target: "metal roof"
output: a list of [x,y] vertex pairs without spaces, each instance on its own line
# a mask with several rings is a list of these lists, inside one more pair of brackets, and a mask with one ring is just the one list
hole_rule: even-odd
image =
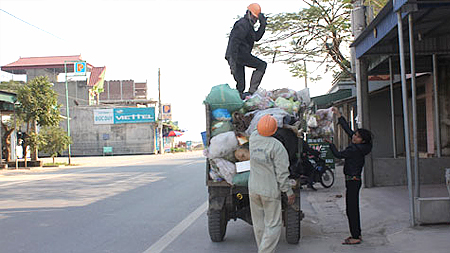
[[0,102],[5,102],[13,104],[17,101],[17,94],[9,92],[4,91],[0,91]]
[[[436,54],[441,55],[439,59],[450,58],[450,0],[395,0],[397,1],[390,0],[377,16],[355,40],[351,46],[355,48],[357,58],[363,57],[368,58],[371,63],[369,68],[370,74],[384,74],[388,73],[388,56],[399,56],[398,47],[397,15],[396,10],[401,10],[403,21],[405,52],[407,57],[409,57],[409,44],[408,23],[407,14],[412,13],[413,19],[413,30],[415,42],[416,62],[416,72],[426,72],[431,71],[431,55]],[[393,57],[394,72],[398,72],[398,57]]]
[[[26,70],[31,69],[54,69],[55,72],[61,73],[65,72],[64,66],[65,62],[74,61],[82,61],[81,55],[75,55],[73,56],[58,56],[36,57],[21,57],[16,61],[1,67],[1,70],[7,72],[14,74],[26,74]],[[67,64],[67,72],[73,72],[73,64]],[[87,63],[87,67],[91,69],[94,67],[91,64]]]
[[104,72],[106,69],[106,67],[93,67],[91,71],[91,72],[89,80],[88,86],[91,87],[95,86],[98,82],[102,81],[103,78],[104,80]]
[[313,97],[311,99],[318,108],[325,108],[331,106],[334,101],[336,101],[351,97],[352,95],[352,90],[350,89],[342,89],[332,93],[331,93],[319,96]]

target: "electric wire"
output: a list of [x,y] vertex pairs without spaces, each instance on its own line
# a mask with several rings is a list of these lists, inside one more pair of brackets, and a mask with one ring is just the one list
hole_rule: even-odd
[[42,31],[46,33],[63,41],[65,41],[65,40],[41,28],[26,21],[2,9],[0,9],[0,11],[1,11],[21,21],[25,23]]

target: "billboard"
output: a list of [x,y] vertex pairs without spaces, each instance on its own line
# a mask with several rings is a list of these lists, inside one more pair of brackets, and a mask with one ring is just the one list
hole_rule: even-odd
[[75,75],[84,75],[82,76],[86,75],[86,62],[82,61],[78,61],[80,62],[75,62],[74,65],[74,71]]
[[172,119],[171,108],[171,104],[163,104],[162,107],[162,120],[166,120],[171,121]]
[[136,108],[120,108],[102,109],[98,109],[94,110],[94,124],[116,124],[137,123],[150,123],[155,122],[155,107],[146,107]]
[[94,110],[94,124],[114,124],[114,114],[113,109],[98,109]]

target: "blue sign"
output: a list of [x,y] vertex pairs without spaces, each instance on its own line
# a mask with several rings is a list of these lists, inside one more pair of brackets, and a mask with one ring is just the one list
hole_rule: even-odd
[[155,108],[153,107],[143,107],[141,108],[115,108],[114,111],[114,124],[131,123],[144,123],[155,122]]
[[86,62],[75,62],[74,67],[74,71],[76,75],[85,75],[86,73]]

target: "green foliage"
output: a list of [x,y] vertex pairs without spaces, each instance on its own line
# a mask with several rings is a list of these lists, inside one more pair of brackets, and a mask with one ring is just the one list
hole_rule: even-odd
[[[325,72],[332,71],[335,73],[341,72],[355,80],[355,76],[351,72],[350,68],[349,53],[348,47],[352,39],[351,32],[351,20],[352,0],[302,0],[308,7],[294,13],[283,13],[272,15],[268,15],[268,21],[265,38],[256,45],[256,49],[259,54],[271,58],[273,62],[284,62],[290,66],[290,70],[295,77],[300,77],[308,76],[312,81],[320,79],[320,73],[316,76],[311,76],[309,72],[314,72],[321,66],[325,66]],[[389,0],[365,0],[364,5],[369,6],[375,17]],[[314,63],[318,67],[314,69],[303,67],[305,63]]]
[[178,152],[186,152],[186,149],[184,148],[171,148],[171,152],[173,153]]
[[40,134],[34,132],[30,132],[28,135],[27,133],[25,139],[26,137],[25,143],[30,146],[31,151],[32,150],[35,150],[39,148],[43,145],[45,144],[45,140],[43,136]]
[[350,73],[350,63],[346,58],[342,50],[347,49],[351,38],[350,16],[352,7],[351,0],[302,0],[309,6],[295,13],[282,13],[271,16],[269,16],[266,31],[271,34],[258,44],[256,48],[261,55],[272,57],[273,62],[283,62],[290,65],[290,71],[297,77],[303,77],[307,74],[303,64],[314,63],[326,67],[326,71],[334,70],[338,67],[344,71]]
[[365,6],[369,6],[372,10],[375,18],[381,10],[387,3],[390,0],[365,0],[364,4]]
[[47,77],[40,76],[35,78],[30,82],[22,86],[18,90],[17,97],[19,104],[17,107],[17,112],[20,118],[27,124],[35,120],[39,126],[53,126],[58,125],[60,118],[59,106],[57,103],[57,93],[52,88],[52,84],[49,82]]
[[16,93],[20,87],[24,85],[24,82],[20,81],[17,81],[11,80],[9,81],[2,81],[0,84],[0,90],[9,92]]
[[44,152],[49,154],[53,157],[56,157],[60,153],[61,153],[68,148],[68,145],[72,143],[71,138],[67,134],[64,129],[58,126],[48,126],[41,129],[39,135],[40,136],[38,148]]

